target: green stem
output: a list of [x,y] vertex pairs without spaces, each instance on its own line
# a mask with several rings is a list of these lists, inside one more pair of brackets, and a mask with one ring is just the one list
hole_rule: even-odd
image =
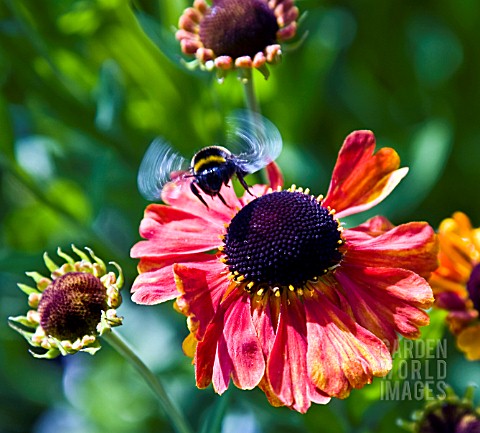
[[179,411],[170,399],[159,379],[155,376],[122,338],[116,333],[112,331],[101,336],[137,370],[157,396],[163,408],[165,413],[178,433],[193,433],[185,418]]
[[252,69],[246,69],[242,71],[244,75],[241,80],[244,90],[245,99],[245,103],[248,109],[256,113],[260,113],[260,107],[255,94],[253,78]]

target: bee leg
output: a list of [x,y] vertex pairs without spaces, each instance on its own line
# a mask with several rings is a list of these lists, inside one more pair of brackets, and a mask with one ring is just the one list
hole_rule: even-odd
[[220,193],[219,191],[217,194],[217,195],[225,206],[231,209],[231,207],[227,204],[225,200]]
[[204,199],[200,194],[200,193],[196,187],[193,181],[190,185],[190,188],[193,194],[208,208],[210,208]]
[[245,181],[243,175],[237,173],[237,177],[240,183],[244,188],[251,196],[255,197],[255,195],[250,192],[248,184]]

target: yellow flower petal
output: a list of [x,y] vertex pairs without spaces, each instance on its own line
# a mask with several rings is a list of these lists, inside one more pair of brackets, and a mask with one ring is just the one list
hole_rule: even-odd
[[480,360],[480,324],[475,326],[469,327],[460,333],[457,338],[457,344],[460,350],[466,353],[466,358],[471,361]]

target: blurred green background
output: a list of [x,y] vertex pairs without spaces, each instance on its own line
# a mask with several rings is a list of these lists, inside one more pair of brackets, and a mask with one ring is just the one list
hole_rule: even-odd
[[[314,405],[304,417],[285,408],[270,408],[262,392],[230,389],[224,397],[215,396],[211,389],[200,391],[195,388],[193,369],[179,346],[187,333],[184,318],[173,312],[171,304],[148,307],[133,305],[127,292],[136,274],[136,262],[129,258],[129,249],[139,239],[138,226],[146,205],[136,188],[136,173],[146,147],[155,136],[164,136],[186,155],[216,140],[225,114],[244,105],[241,86],[233,74],[221,86],[210,73],[186,71],[174,33],[180,14],[190,3],[182,0],[0,0],[0,433],[68,431],[74,433],[172,431],[149,389],[109,346],[93,357],[83,354],[54,361],[35,360],[27,352],[27,343],[7,326],[7,316],[26,312],[26,297],[16,288],[16,282],[30,282],[23,272],[30,270],[45,271],[41,256],[46,250],[53,258],[58,245],[68,252],[71,243],[90,246],[100,257],[121,263],[126,275],[125,301],[120,309],[125,324],[120,330],[151,368],[163,378],[171,394],[196,428],[212,433],[216,418],[224,413],[223,432],[399,432],[396,422],[424,404],[413,397],[400,402],[380,400],[381,379],[347,399],[324,406]],[[480,179],[480,57],[478,53],[478,22],[480,3],[476,0],[390,0],[323,1],[307,0],[297,2],[302,12],[308,12],[298,31],[309,35],[298,49],[284,53],[283,63],[273,68],[268,82],[255,72],[255,83],[263,113],[278,126],[284,139],[284,149],[279,161],[287,182],[310,188],[316,194],[325,193],[339,147],[347,134],[356,129],[373,129],[381,146],[394,146],[411,172],[393,194],[372,212],[346,221],[351,226],[378,212],[387,215],[396,224],[414,219],[428,220],[433,226],[456,210],[463,210],[480,226],[478,187]],[[471,381],[480,383],[480,364],[466,362],[448,338],[448,381],[460,394]],[[439,339],[443,335],[442,314],[435,314],[423,337]]]

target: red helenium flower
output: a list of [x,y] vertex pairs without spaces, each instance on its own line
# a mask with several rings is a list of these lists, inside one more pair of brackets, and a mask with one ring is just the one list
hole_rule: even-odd
[[194,357],[197,385],[202,388],[212,383],[216,392],[223,393],[231,380],[242,390],[260,386],[272,404],[287,406],[304,413],[312,403],[327,403],[330,397],[346,398],[352,388],[360,388],[371,382],[374,376],[384,376],[390,370],[398,333],[409,339],[419,337],[419,327],[429,324],[429,317],[423,310],[431,306],[433,299],[432,291],[425,279],[437,266],[437,246],[434,231],[426,222],[413,222],[396,227],[383,217],[376,217],[353,229],[342,229],[339,218],[369,209],[386,197],[407,173],[407,168],[399,168],[399,157],[393,149],[384,148],[375,153],[375,137],[370,131],[357,131],[348,136],[340,151],[327,195],[315,197],[300,188],[281,189],[281,175],[274,164],[267,166],[271,187],[259,184],[250,189],[257,199],[246,193],[238,199],[232,188],[224,188],[222,194],[230,208],[215,200],[209,201],[209,210],[179,182],[167,184],[162,197],[166,205],[153,204],[147,207],[139,232],[145,239],[132,248],[132,257],[140,259],[138,276],[132,288],[134,302],[151,305],[176,298],[177,308],[186,315],[191,333],[184,343],[185,352]]

